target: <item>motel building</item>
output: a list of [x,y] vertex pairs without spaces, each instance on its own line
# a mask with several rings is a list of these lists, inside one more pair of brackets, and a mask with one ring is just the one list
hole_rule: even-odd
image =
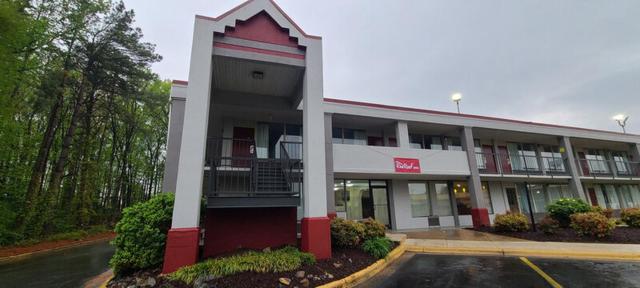
[[218,17],[195,16],[188,81],[173,81],[164,191],[176,193],[172,224],[168,234],[163,272],[167,273],[206,257],[211,257],[239,248],[258,249],[296,244],[320,259],[331,257],[330,218],[337,217],[357,220],[372,217],[394,230],[442,227],[478,227],[490,225],[495,215],[509,211],[542,217],[548,204],[562,197],[580,198],[594,205],[616,210],[640,205],[640,136],[603,131],[490,117],[375,104],[328,98],[323,93],[322,37],[307,34],[271,0],[250,0]]

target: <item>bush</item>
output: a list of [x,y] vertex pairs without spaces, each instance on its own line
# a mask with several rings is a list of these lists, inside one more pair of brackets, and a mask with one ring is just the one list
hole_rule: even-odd
[[545,233],[546,234],[555,234],[556,232],[560,227],[560,225],[558,221],[554,219],[547,215],[540,221],[538,225],[539,229]]
[[569,227],[571,220],[571,215],[578,213],[585,213],[591,211],[591,206],[582,200],[581,199],[567,198],[562,198],[551,204],[547,208],[549,216],[558,221],[561,227]]
[[385,237],[385,234],[386,226],[382,223],[371,218],[368,218],[360,222],[364,227],[364,240],[374,239],[377,238],[381,237]]
[[365,228],[364,224],[355,221],[342,219],[343,218],[334,218],[331,222],[331,232],[332,244],[338,247],[355,248],[359,246],[365,235]]
[[575,232],[581,236],[592,236],[602,238],[609,236],[615,227],[615,220],[609,219],[600,213],[594,212],[588,212],[586,213],[578,213],[571,215],[571,222],[570,226]]
[[171,224],[172,213],[174,201],[174,193],[163,193],[152,198],[148,201],[136,204],[128,208],[124,209],[122,217],[115,227],[116,237],[112,242],[116,249],[114,254],[109,263],[116,274],[125,273],[130,271],[159,266],[163,260],[166,236]]
[[640,208],[629,208],[627,209],[623,209],[621,213],[621,220],[625,223],[630,227],[636,228],[640,228]]
[[258,252],[252,251],[227,257],[211,259],[205,261],[194,265],[181,268],[167,276],[169,279],[183,282],[190,285],[200,276],[223,277],[243,272],[270,273],[274,273],[297,270],[302,265],[315,263],[315,258],[313,254],[301,252],[297,249],[293,247],[287,247],[277,250],[265,252]]
[[613,209],[609,208],[603,209],[602,207],[598,206],[594,206],[591,208],[591,212],[594,212],[599,213],[608,218],[612,218],[613,216]]
[[518,232],[527,231],[529,228],[529,224],[527,220],[526,216],[520,213],[509,213],[505,214],[499,214],[495,216],[494,223],[494,227],[496,231],[503,232]]
[[391,240],[385,237],[379,237],[377,238],[369,239],[365,241],[362,245],[362,249],[367,253],[376,258],[381,259],[385,257],[391,250],[391,244],[392,244]]

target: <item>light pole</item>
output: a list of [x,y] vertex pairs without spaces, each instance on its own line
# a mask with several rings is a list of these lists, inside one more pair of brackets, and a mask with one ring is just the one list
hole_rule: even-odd
[[456,103],[457,109],[457,111],[460,115],[460,108],[459,104],[461,100],[462,96],[462,94],[460,93],[455,93],[451,95],[451,97],[452,101]]
[[613,120],[615,120],[622,129],[624,134],[625,132],[626,134],[626,128],[625,130],[626,123],[629,117],[628,115],[620,114],[613,116]]

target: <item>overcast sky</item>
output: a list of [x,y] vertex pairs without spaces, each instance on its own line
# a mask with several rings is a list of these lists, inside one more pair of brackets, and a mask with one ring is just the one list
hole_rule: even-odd
[[[619,112],[631,115],[627,125],[628,132],[640,134],[640,1],[449,1],[388,1],[356,0],[344,1],[276,0],[279,5],[309,34],[323,36],[324,78],[324,93],[326,97],[448,111],[456,111],[449,97],[454,92],[461,92],[463,96],[461,112],[523,120],[619,131],[611,117]],[[217,16],[243,2],[239,0],[124,0],[128,7],[136,11],[137,25],[142,28],[146,41],[154,43],[164,59],[152,67],[162,78],[187,80],[194,15]]]

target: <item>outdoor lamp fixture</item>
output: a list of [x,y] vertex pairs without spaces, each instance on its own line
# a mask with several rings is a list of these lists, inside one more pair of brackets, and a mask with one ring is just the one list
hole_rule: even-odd
[[626,127],[626,123],[629,117],[628,115],[620,114],[613,116],[613,120],[615,120],[622,129],[624,134],[625,132],[626,134],[625,125]]
[[451,97],[452,101],[456,103],[458,113],[460,114],[460,108],[459,104],[462,98],[462,94],[460,93],[455,93],[451,95]]

